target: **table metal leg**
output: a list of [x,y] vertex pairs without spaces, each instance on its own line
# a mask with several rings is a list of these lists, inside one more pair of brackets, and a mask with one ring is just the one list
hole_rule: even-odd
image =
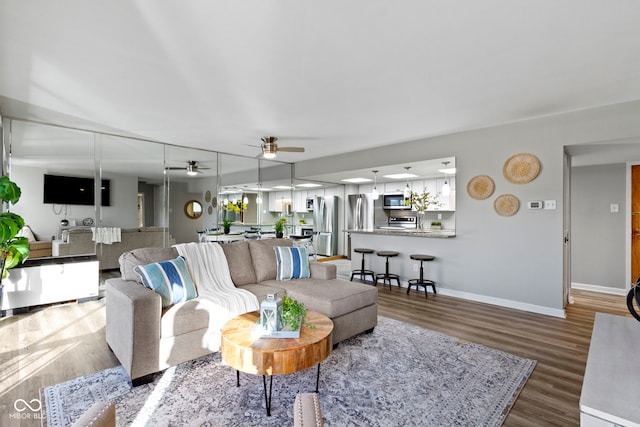
[[320,368],[320,363],[318,363],[317,374],[316,383],[316,387],[315,392],[318,393],[319,391],[319,386]]
[[238,370],[236,370],[237,382],[237,387],[240,387],[240,371]]
[[268,395],[267,394],[266,377],[267,376],[263,375],[263,385],[264,391],[267,416],[271,416],[271,402],[272,390],[273,376],[271,375],[269,376],[270,380]]

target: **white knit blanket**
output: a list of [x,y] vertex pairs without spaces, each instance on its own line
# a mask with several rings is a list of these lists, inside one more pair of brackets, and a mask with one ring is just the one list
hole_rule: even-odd
[[223,251],[218,243],[185,243],[174,246],[180,255],[184,257],[196,286],[199,298],[206,298],[227,311],[228,319],[243,313],[259,310],[259,303],[257,297],[248,291],[236,288],[232,281],[227,261]]
[[117,227],[92,227],[91,229],[93,234],[92,238],[94,242],[99,243],[106,244],[110,244],[121,241],[121,228]]

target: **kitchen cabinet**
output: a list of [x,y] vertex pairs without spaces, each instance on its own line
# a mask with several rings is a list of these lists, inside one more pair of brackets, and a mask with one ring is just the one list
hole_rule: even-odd
[[306,205],[307,191],[295,191],[294,193],[293,206],[293,211],[296,212],[307,212]]
[[291,191],[279,191],[275,192],[269,192],[269,212],[283,212],[287,210],[287,206],[291,206]]
[[316,189],[311,189],[307,190],[307,197],[324,197],[325,195],[325,189],[323,188],[320,188]]

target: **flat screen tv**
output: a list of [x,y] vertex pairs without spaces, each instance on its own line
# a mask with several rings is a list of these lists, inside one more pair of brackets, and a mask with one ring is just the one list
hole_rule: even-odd
[[[85,177],[75,177],[44,174],[44,180],[43,203],[48,204],[87,205],[95,205],[94,188],[94,179]],[[110,206],[110,180],[102,180],[101,192],[102,206]]]

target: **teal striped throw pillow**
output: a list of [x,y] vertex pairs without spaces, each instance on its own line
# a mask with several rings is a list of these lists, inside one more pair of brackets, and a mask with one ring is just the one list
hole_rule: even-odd
[[306,247],[294,247],[276,246],[274,249],[276,254],[277,266],[276,279],[281,281],[293,279],[306,278],[310,277],[308,253]]
[[136,266],[134,270],[140,277],[145,286],[161,295],[163,308],[167,308],[174,304],[192,299],[197,296],[196,288],[183,257],[179,257],[172,260],[154,263],[141,266]]

